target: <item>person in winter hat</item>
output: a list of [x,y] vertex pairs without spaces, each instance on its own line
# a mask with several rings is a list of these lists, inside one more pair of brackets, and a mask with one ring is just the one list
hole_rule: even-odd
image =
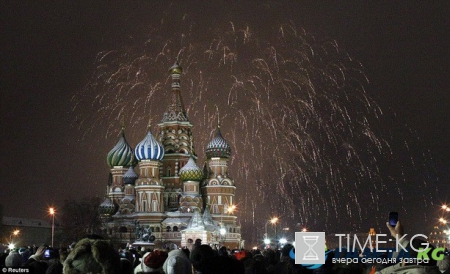
[[93,273],[110,274],[120,273],[121,265],[119,255],[108,241],[100,239],[93,239],[85,238],[78,242],[74,248],[69,254],[64,263],[63,274]]
[[163,271],[167,274],[191,274],[192,272],[192,266],[190,261],[188,257],[184,251],[179,249],[177,249],[169,252],[166,260],[163,266]]
[[13,249],[13,251],[12,249],[7,257],[6,256],[5,262],[5,266],[8,267],[20,267],[22,264],[23,263],[22,258],[18,251]]
[[136,267],[134,273],[164,273],[162,270],[163,265],[168,256],[168,253],[164,251],[160,250],[155,250],[151,252],[148,252],[142,257],[141,264]]

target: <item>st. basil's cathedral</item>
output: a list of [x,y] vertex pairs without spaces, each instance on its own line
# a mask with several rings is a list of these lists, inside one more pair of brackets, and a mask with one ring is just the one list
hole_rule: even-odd
[[[231,156],[231,148],[221,134],[219,124],[215,136],[205,147],[206,160],[202,169],[196,163],[197,158],[194,148],[192,126],[182,101],[180,80],[182,73],[182,69],[176,62],[169,70],[171,78],[171,101],[158,125],[158,133],[155,138],[148,125],[147,134],[134,150],[126,141],[124,127],[118,142],[107,155],[107,162],[110,168],[110,176],[104,201],[99,208],[104,232],[123,243],[142,241],[150,242],[155,245],[175,247],[190,247],[196,239],[201,239],[203,244],[224,245],[230,248],[241,248],[243,244],[240,228],[235,212],[236,207],[235,194],[236,189],[234,181],[228,174],[228,161]],[[151,239],[142,237],[142,230],[151,231]]]

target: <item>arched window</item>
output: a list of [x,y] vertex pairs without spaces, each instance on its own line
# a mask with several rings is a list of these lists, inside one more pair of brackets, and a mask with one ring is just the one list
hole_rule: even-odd
[[176,226],[174,226],[173,229],[174,232],[177,232],[178,231],[178,227]]
[[171,227],[169,226],[167,226],[166,229],[167,232],[171,232]]
[[166,176],[169,177],[171,176],[171,168],[169,165],[166,170]]

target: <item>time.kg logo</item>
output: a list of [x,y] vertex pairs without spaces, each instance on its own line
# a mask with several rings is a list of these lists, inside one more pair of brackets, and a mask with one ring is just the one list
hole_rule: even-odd
[[[295,263],[304,265],[311,269],[317,268],[325,263],[325,254],[324,250],[325,244],[325,232],[295,232]],[[293,257],[293,251],[291,251],[291,257]]]

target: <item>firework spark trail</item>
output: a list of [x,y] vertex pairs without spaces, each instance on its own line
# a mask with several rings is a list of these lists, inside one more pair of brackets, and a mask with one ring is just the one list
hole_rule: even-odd
[[[366,93],[364,87],[368,82],[361,65],[339,49],[336,41],[317,42],[315,38],[291,24],[281,25],[270,43],[253,32],[251,26],[229,22],[226,31],[211,32],[209,39],[195,39],[199,36],[192,24],[186,24],[187,18],[183,16],[184,23],[174,32],[166,22],[151,31],[152,35],[144,44],[120,50],[115,49],[98,53],[97,68],[90,83],[73,100],[78,123],[85,135],[105,126],[108,140],[115,137],[119,129],[118,121],[126,112],[127,135],[138,141],[149,115],[156,121],[161,118],[171,96],[167,68],[177,59],[183,67],[182,92],[190,120],[195,125],[194,140],[201,167],[204,147],[212,137],[217,124],[217,106],[222,114],[221,123],[222,132],[233,148],[230,171],[236,182],[240,220],[243,226],[264,226],[269,214],[281,214],[287,223],[299,223],[306,226],[313,224],[320,230],[329,229],[332,224],[346,223],[357,227],[374,206],[382,208],[384,192],[393,190],[402,198],[402,182],[396,177],[387,177],[381,173],[379,163],[389,161],[392,151],[386,136],[373,130],[372,126],[382,115],[382,111]],[[81,109],[87,103],[93,107],[89,110]]]

